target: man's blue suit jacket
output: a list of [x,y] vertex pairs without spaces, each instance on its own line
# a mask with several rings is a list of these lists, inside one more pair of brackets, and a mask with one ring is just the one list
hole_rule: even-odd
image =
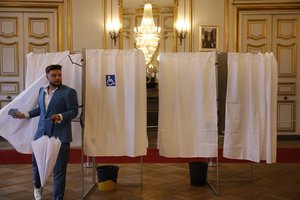
[[75,90],[64,85],[60,85],[54,93],[52,98],[48,105],[48,109],[45,111],[44,98],[45,92],[43,88],[40,88],[39,92],[38,103],[38,107],[29,112],[29,117],[32,118],[38,116],[40,116],[38,127],[37,131],[35,135],[34,140],[36,140],[42,136],[47,135],[51,138],[52,122],[50,119],[54,114],[60,114],[63,116],[63,120],[55,125],[53,131],[53,136],[58,137],[62,143],[72,142],[72,130],[71,123],[72,119],[76,117],[78,113],[78,103],[77,94]]

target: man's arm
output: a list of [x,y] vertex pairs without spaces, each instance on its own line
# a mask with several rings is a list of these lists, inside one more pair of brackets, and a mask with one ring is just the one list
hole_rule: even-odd
[[12,114],[12,116],[13,118],[24,119],[26,118],[26,115],[24,113],[20,112],[16,112]]
[[[23,119],[28,118],[32,118],[40,115],[40,108],[38,104],[38,107],[28,112],[28,113],[16,112],[11,116],[14,118]],[[40,88],[39,93],[41,92],[42,88]]]
[[17,112],[13,113],[12,116],[14,118],[23,119],[28,118],[32,118],[40,115],[40,111],[39,107],[27,113]]

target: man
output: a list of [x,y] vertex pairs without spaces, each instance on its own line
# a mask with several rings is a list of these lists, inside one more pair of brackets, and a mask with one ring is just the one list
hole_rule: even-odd
[[[53,170],[54,176],[54,199],[59,200],[63,199],[65,187],[67,164],[69,158],[70,144],[72,140],[71,120],[77,116],[78,112],[78,105],[77,94],[75,90],[62,84],[62,78],[61,65],[51,65],[46,68],[46,76],[49,82],[49,84],[39,89],[38,103],[38,107],[27,113],[17,112],[12,117],[21,119],[28,118],[32,118],[38,116],[40,116],[38,127],[34,140],[36,140],[44,135],[58,137],[62,143],[55,166]],[[41,199],[42,191],[38,169],[34,154],[33,156],[33,173],[34,195],[35,199]],[[51,126],[53,122],[54,126]]]

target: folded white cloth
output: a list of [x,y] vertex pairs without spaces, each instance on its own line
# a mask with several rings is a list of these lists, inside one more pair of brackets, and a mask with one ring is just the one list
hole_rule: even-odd
[[146,122],[146,71],[144,55],[140,50],[86,50],[86,66],[85,109],[84,144],[85,154],[92,156],[138,156],[146,154],[148,145]]
[[276,162],[276,154],[277,132],[276,124],[277,108],[277,61],[272,53],[261,54],[239,53],[228,53],[228,78],[226,104],[225,129],[223,156],[228,158],[237,159],[244,159],[256,162],[264,159],[268,163],[272,163]]
[[216,69],[215,64],[216,54],[213,52],[199,52],[197,53],[163,53],[160,55],[159,82],[159,112],[158,145],[160,155],[168,157],[217,157],[217,115],[216,92]]

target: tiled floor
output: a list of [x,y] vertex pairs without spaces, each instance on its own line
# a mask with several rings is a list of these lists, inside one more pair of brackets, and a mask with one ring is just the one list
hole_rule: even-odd
[[[218,188],[218,193],[216,196],[208,185],[203,187],[191,186],[189,182],[189,171],[186,163],[170,164],[167,163],[163,164],[143,164],[143,186],[133,185],[135,183],[139,184],[141,179],[140,166],[136,164],[118,164],[120,171],[118,177],[118,182],[116,190],[111,192],[105,192],[99,191],[97,187],[88,194],[85,199],[95,200],[97,199],[120,200],[183,200],[199,199],[206,200],[212,199],[233,200],[300,200],[300,164],[274,164],[270,165],[264,164],[253,164],[253,180],[250,179],[250,164],[219,164],[220,177]],[[31,165],[0,165],[0,200],[8,200],[33,199],[32,191],[31,170]],[[82,194],[81,169],[80,164],[69,164],[68,169],[67,183],[65,196],[65,200],[72,200],[81,199]],[[84,194],[92,184],[91,168],[84,168],[84,183],[85,187]],[[44,199],[48,200],[52,199],[52,178],[50,177],[44,189]],[[215,177],[216,167],[209,167],[209,180]],[[216,181],[212,181],[212,182],[216,188]]]
[[[233,200],[300,200],[300,163],[279,163],[270,165],[261,163],[252,165],[248,163],[219,163],[218,168],[219,175],[218,194],[216,195],[208,185],[201,187],[191,186],[189,182],[189,172],[187,163],[143,163],[142,174],[140,164],[117,164],[120,168],[117,189],[112,192],[103,192],[98,190],[96,186],[85,198],[91,200],[97,199],[118,200],[185,200],[197,199],[208,200],[212,199]],[[21,200],[33,199],[32,190],[31,164],[16,164],[14,165],[0,165],[0,200]],[[92,186],[92,168],[83,168],[84,175],[81,177],[81,164],[69,164],[68,168],[67,183],[65,196],[65,200],[74,200],[81,199],[83,193],[88,191],[89,186]],[[278,148],[300,148],[300,140],[278,140]],[[53,186],[52,177],[50,177],[45,187],[43,196],[45,200],[52,199]],[[217,187],[216,177],[217,168],[216,164],[209,167],[208,177],[216,190]],[[156,137],[155,133],[149,133],[153,135],[148,135],[150,147],[156,146]],[[0,144],[0,149],[12,149],[10,145],[2,141]],[[251,169],[253,169],[253,175],[251,180]],[[221,145],[223,139],[221,137],[219,141]],[[141,180],[143,180],[143,186],[140,186]],[[82,183],[84,183],[84,188],[82,191]],[[102,165],[106,163],[97,163]]]

